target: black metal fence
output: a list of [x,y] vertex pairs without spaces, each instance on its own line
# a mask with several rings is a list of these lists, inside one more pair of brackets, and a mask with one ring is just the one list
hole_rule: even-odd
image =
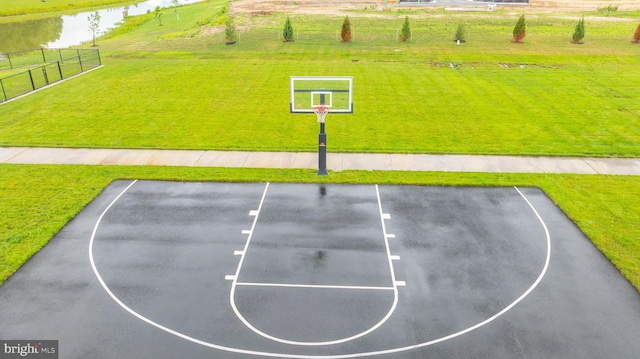
[[0,54],[0,63],[9,62],[0,68],[13,69],[25,67],[31,67],[30,69],[13,74],[0,79],[0,103],[30,92],[97,67],[101,65],[99,49],[38,49],[13,53]]

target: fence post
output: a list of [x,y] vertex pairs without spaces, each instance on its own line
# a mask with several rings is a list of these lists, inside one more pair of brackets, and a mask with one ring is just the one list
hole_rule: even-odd
[[60,78],[61,80],[64,79],[60,64],[60,61],[57,61],[58,71],[59,69]]
[[83,66],[80,54],[78,52],[78,59],[81,71],[82,72],[84,72]]
[[7,58],[9,62],[11,70],[12,68],[13,70],[13,66],[12,65],[10,53],[7,53]]
[[63,61],[62,52],[61,54],[61,49],[58,49],[59,55],[59,60],[62,61]]
[[49,85],[48,74],[47,76],[46,66],[43,66],[42,69],[45,82],[46,85]]
[[40,48],[43,59],[43,64],[44,62],[46,65],[47,60],[46,62],[46,57],[44,51],[44,49],[42,48]]
[[98,64],[100,67],[101,63],[101,59],[100,54],[98,49],[96,49],[98,60]]
[[36,89],[32,74],[31,70],[28,70],[28,71],[30,78],[32,86],[32,88],[35,92]]
[[7,101],[7,97],[5,89],[3,83],[2,79],[0,79],[0,86],[2,89],[3,95],[4,97],[4,101]]

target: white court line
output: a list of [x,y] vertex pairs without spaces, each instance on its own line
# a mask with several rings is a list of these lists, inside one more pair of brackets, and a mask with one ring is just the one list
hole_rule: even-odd
[[[381,218],[381,223],[383,231],[385,245],[388,258],[388,264],[390,268],[392,281],[394,282],[394,287],[396,287],[396,301],[394,301],[394,308],[397,303],[397,289],[395,273],[393,265],[393,257],[391,253],[388,239],[391,238],[386,229],[385,219],[390,219],[390,214],[386,213],[383,213],[381,200],[378,186],[376,183],[375,188],[378,202],[378,206]],[[392,236],[395,238],[395,235]]]
[[361,290],[394,290],[394,287],[385,287],[363,286],[349,286],[327,285],[315,285],[293,284],[269,283],[259,283],[241,282],[237,282],[236,285],[243,286],[271,287],[277,287],[300,288],[306,288],[329,289],[338,289]]
[[[391,308],[380,321],[367,330],[349,337],[330,341],[316,342],[305,342],[289,340],[276,337],[263,332],[253,326],[239,311],[235,303],[235,291],[238,284],[237,280],[257,222],[267,193],[268,185],[267,184],[258,209],[255,213],[254,221],[244,249],[244,253],[241,259],[236,272],[236,279],[233,281],[230,293],[230,300],[233,311],[243,324],[260,336],[278,342],[291,345],[308,346],[323,346],[339,344],[354,340],[370,333],[374,331],[384,324],[391,316],[395,310],[398,302],[398,292],[397,287],[405,284],[396,281],[394,272],[384,220],[390,218],[390,215],[382,212],[382,207],[377,184],[375,186],[379,213],[388,261],[390,272],[392,287],[389,289],[393,291],[394,299]],[[243,284],[247,286],[250,284]]]
[[471,327],[437,339],[413,345],[383,350],[348,354],[326,355],[302,355],[248,350],[220,345],[204,341],[184,334],[161,325],[145,317],[131,309],[115,296],[103,280],[95,264],[93,254],[93,245],[98,228],[102,219],[107,212],[115,203],[136,181],[134,181],[126,188],[109,204],[98,218],[91,236],[89,246],[89,254],[91,266],[98,281],[108,295],[122,308],[133,316],[152,326],[165,332],[193,343],[206,347],[223,351],[249,355],[253,355],[276,358],[301,359],[346,359],[367,357],[397,353],[426,347],[458,337],[480,328],[492,322],[506,313],[523,300],[537,287],[544,277],[549,266],[551,253],[551,238],[546,224],[535,208],[518,188],[514,187],[533,212],[543,227],[546,237],[547,248],[546,259],[542,271],[534,283],[524,293],[508,306],[491,317]]

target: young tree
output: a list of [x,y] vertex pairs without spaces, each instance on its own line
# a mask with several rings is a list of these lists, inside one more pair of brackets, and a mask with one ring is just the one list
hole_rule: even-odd
[[287,15],[285,24],[283,30],[283,41],[286,42],[293,42],[294,40],[294,34],[290,19]]
[[352,37],[350,22],[348,16],[346,16],[343,23],[341,31],[341,36],[342,42],[350,42]]
[[575,28],[572,38],[572,42],[575,44],[581,44],[585,36],[585,32],[584,15],[579,21]]
[[96,35],[97,37],[99,31],[100,21],[101,18],[97,10],[93,14],[88,15],[89,26],[89,30],[91,31],[93,38],[93,45],[95,48],[96,44]]
[[640,26],[639,24],[633,36],[633,42],[638,43],[640,42]]
[[525,15],[521,15],[515,26],[513,30],[513,42],[516,43],[521,43],[524,38],[525,38],[526,34],[526,32]]
[[237,33],[235,25],[231,16],[227,16],[227,18],[225,30],[225,40],[227,45],[231,45],[236,43],[237,41]]
[[399,40],[402,42],[405,42],[411,39],[411,32],[408,15],[407,17],[406,15],[405,19],[401,32]]
[[156,6],[155,11],[155,13],[154,18],[158,20],[159,22],[159,26],[162,26],[162,20],[163,14],[161,10],[160,6]]
[[180,0],[172,0],[172,4],[174,5],[174,12],[177,12],[177,6],[179,5],[178,1]]
[[466,31],[465,30],[465,26],[461,24],[459,24],[456,31],[454,41],[459,42],[465,42],[465,35]]

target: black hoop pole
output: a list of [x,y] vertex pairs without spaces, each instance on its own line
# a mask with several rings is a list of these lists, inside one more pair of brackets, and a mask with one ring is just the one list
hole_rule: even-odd
[[[324,120],[320,122],[319,142],[318,151],[319,156],[318,169],[317,175],[328,175],[326,159],[326,139],[327,137],[325,131],[325,125]],[[325,105],[325,95],[320,93],[320,105],[323,106]]]

